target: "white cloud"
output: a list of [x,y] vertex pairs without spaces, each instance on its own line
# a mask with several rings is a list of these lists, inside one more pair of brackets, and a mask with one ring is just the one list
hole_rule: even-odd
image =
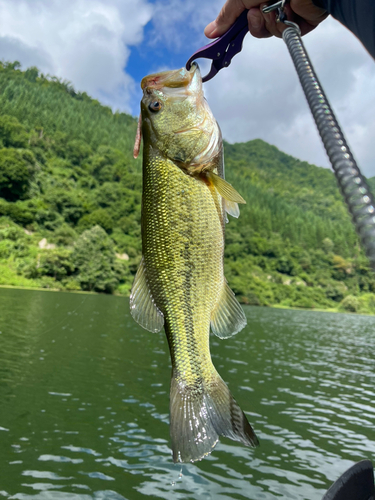
[[[138,109],[139,87],[125,70],[132,45],[138,44],[147,51],[151,43],[162,55],[186,53],[186,47],[193,52],[207,41],[203,35],[203,27],[216,16],[225,0],[157,0],[151,4],[146,0],[72,0],[66,3],[59,0],[0,0],[0,55],[5,60],[19,60],[24,68],[35,65],[42,71],[71,81],[77,90],[85,91],[116,109],[128,111]],[[284,42],[273,38],[258,41],[247,34],[242,53],[234,58],[231,66],[205,85],[206,96],[227,140],[237,142],[260,138],[297,157],[322,166],[328,166],[326,155],[318,135]],[[355,37],[335,20],[329,19],[303,39],[319,77],[363,173],[368,176],[375,175],[374,151],[375,119],[375,63]],[[145,24],[152,19],[154,27],[147,40],[143,40]],[[157,66],[145,68],[144,74],[153,71],[161,64],[158,60]]]
[[203,32],[204,28],[209,21],[215,18],[224,2],[220,0],[191,0],[187,1],[175,0],[157,0],[154,6],[153,20],[155,27],[152,34],[152,44],[162,43],[174,50],[178,50],[187,44],[191,45],[192,50],[197,49],[203,44],[208,42]]
[[130,101],[134,84],[132,78],[124,71],[130,51],[129,46],[140,43],[142,39],[144,26],[152,17],[152,7],[144,0],[74,0],[68,3],[55,0],[0,0],[0,41],[1,55],[4,60],[18,59],[24,68],[35,65],[43,72],[71,81],[77,90],[85,91],[115,108],[130,109]]

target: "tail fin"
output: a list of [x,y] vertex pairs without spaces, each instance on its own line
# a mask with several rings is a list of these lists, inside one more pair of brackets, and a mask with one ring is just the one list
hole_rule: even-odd
[[186,386],[178,382],[174,375],[172,375],[170,398],[170,427],[173,455],[174,462],[186,462],[200,460],[211,452],[219,440],[219,435],[224,436],[248,446],[257,446],[259,442],[245,415],[234,399],[225,383],[218,374],[211,383],[202,383],[193,387]]

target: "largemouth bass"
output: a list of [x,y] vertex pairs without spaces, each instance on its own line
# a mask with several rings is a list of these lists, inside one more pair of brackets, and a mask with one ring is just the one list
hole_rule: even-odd
[[220,130],[203,96],[201,74],[196,64],[189,71],[184,69],[151,75],[142,79],[143,99],[134,155],[138,154],[142,135],[143,139],[142,259],[133,284],[130,301],[133,318],[148,331],[159,332],[164,326],[168,341],[172,364],[172,375],[170,393],[170,430],[174,462],[198,461],[211,452],[221,436],[225,436],[249,446],[256,446],[259,442],[250,424],[212,363],[209,346],[210,329],[221,338],[227,338],[241,330],[247,323],[242,309],[225,279],[223,269],[225,212],[239,216],[238,203],[244,203],[242,197],[224,179],[223,149]]

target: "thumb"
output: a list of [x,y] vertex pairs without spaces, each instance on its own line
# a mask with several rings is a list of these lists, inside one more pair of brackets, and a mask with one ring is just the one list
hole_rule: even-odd
[[208,38],[215,38],[220,36],[226,32],[234,23],[243,11],[247,8],[243,0],[227,0],[220,12],[217,18],[206,26],[204,33]]

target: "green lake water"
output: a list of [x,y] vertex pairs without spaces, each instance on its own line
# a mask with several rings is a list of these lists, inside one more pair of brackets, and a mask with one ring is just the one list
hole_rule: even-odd
[[255,450],[223,438],[210,457],[196,464],[174,465],[171,456],[168,425],[170,365],[168,347],[163,333],[153,334],[142,330],[129,315],[128,299],[121,297],[0,289],[0,498],[47,500],[134,500],[147,498],[186,499],[320,500],[331,483],[353,463],[366,458],[375,462],[375,323],[374,317],[245,307],[249,326],[230,340],[211,339],[213,361],[255,429],[262,445]]

